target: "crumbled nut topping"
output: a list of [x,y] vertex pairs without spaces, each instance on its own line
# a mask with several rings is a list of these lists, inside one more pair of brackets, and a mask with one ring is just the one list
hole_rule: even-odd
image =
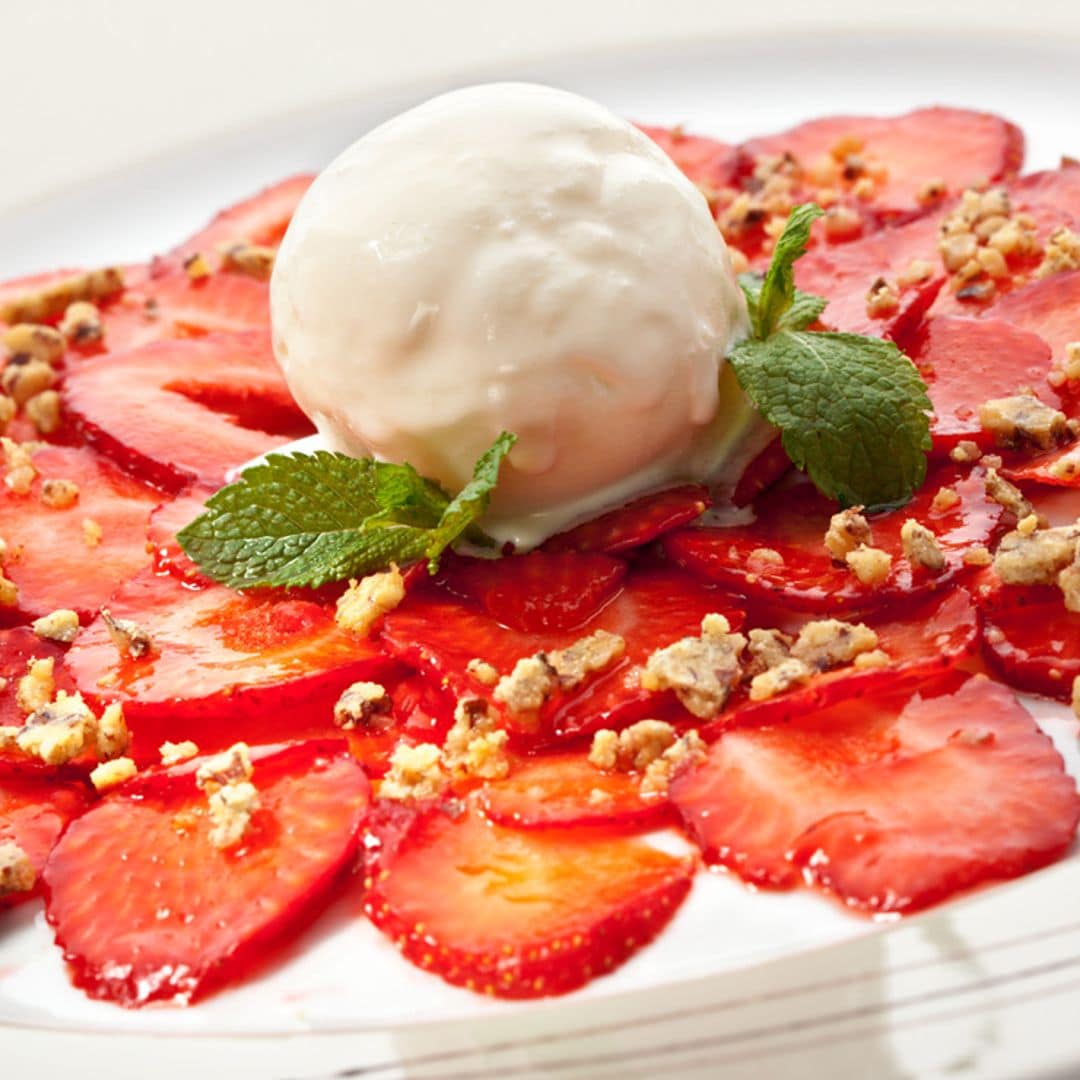
[[238,244],[225,249],[222,254],[222,264],[224,269],[244,274],[263,281],[268,280],[272,272],[276,253],[274,248],[265,246],[250,244]]
[[43,504],[53,509],[67,509],[76,503],[79,497],[79,488],[75,483],[64,479],[47,479],[42,482],[40,496]]
[[1080,720],[1080,674],[1074,680],[1072,688],[1071,703],[1072,709],[1075,716]]
[[625,655],[625,640],[621,637],[603,630],[599,630],[578,640],[566,648],[548,653],[547,659],[559,682],[561,689],[571,689],[581,684],[592,674],[605,670]]
[[0,437],[0,445],[3,451],[6,469],[4,481],[8,488],[15,494],[28,494],[37,474],[32,462],[33,446],[23,443],[18,443],[8,437]]
[[784,565],[785,561],[781,553],[772,548],[764,547],[759,547],[752,550],[747,558],[747,565],[752,569],[760,570],[766,567],[776,567]]
[[897,276],[897,284],[902,288],[923,283],[930,280],[934,275],[934,266],[931,262],[921,259],[913,259],[903,271]]
[[392,725],[392,701],[390,696],[382,685],[372,682],[360,681],[352,684],[342,693],[334,707],[334,723],[345,730],[353,730],[359,727],[377,731],[385,730]]
[[34,868],[26,852],[14,842],[0,840],[0,899],[16,894],[30,892],[36,884],[37,876]]
[[1025,536],[1029,536],[1039,528],[1039,518],[1035,513],[1031,513],[1017,523],[1016,531]]
[[14,399],[6,395],[0,394],[0,434],[6,432],[18,409]]
[[[59,394],[56,390],[48,389],[36,395],[28,400],[25,405],[25,413],[40,434],[47,435],[55,433],[61,425],[61,403]],[[7,399],[12,401],[14,407],[14,399]]]
[[175,765],[195,757],[199,754],[199,749],[196,743],[190,740],[187,740],[177,743],[167,741],[161,744],[159,751],[162,765],[168,767]]
[[258,791],[251,782],[254,772],[248,746],[241,742],[202,763],[196,771],[196,785],[207,794],[211,824],[210,839],[213,846],[223,850],[236,846],[243,838],[260,803]]
[[968,440],[961,440],[953,448],[950,452],[950,458],[955,462],[961,464],[971,464],[979,460],[982,456],[982,452],[978,445],[972,441]]
[[857,670],[866,670],[880,668],[888,665],[891,659],[888,653],[881,649],[874,649],[870,651],[861,653],[853,659],[853,667]]
[[1052,233],[1047,243],[1043,259],[1034,273],[1037,278],[1045,278],[1057,273],[1080,269],[1080,237],[1067,227],[1060,227]]
[[466,672],[482,685],[490,687],[495,685],[499,679],[498,671],[493,665],[479,658],[472,658],[466,666]]
[[56,371],[47,363],[37,359],[12,357],[0,375],[0,385],[5,393],[13,399],[18,406],[22,406],[33,397],[53,387],[57,379]]
[[861,584],[874,588],[880,587],[888,579],[892,565],[892,556],[884,550],[861,544],[854,550],[848,553],[844,560]]
[[768,699],[795,686],[805,684],[812,676],[814,672],[804,661],[791,657],[757,675],[751,681],[749,695],[751,701],[760,701]]
[[0,608],[7,608],[16,606],[18,602],[18,592],[16,584],[10,580],[0,572]]
[[744,673],[744,679],[751,679],[756,675],[779,665],[789,658],[793,638],[777,629],[754,628],[748,631],[748,651],[750,660]]
[[486,701],[468,697],[460,700],[455,708],[454,723],[447,735],[443,750],[444,765],[451,775],[489,780],[505,778],[509,771],[509,762],[505,752],[509,734],[497,726]]
[[127,781],[137,774],[137,768],[134,761],[127,757],[121,757],[98,764],[90,773],[89,778],[95,789],[100,793],[107,791]]
[[855,238],[862,232],[863,222],[861,215],[853,209],[842,204],[830,206],[826,211],[823,221],[823,227],[827,241],[835,243],[847,241]]
[[81,523],[84,543],[89,548],[94,548],[100,545],[103,538],[103,530],[100,524],[95,520],[91,518],[84,518]]
[[32,623],[32,631],[40,637],[64,643],[73,642],[79,631],[79,620],[76,612],[69,609],[57,609],[49,614],[39,618]]
[[57,692],[55,700],[32,712],[16,737],[16,744],[19,751],[28,756],[37,758],[49,765],[65,764],[96,745],[96,719],[79,694],[68,694],[62,690]]
[[956,506],[961,502],[961,498],[954,488],[943,486],[935,495],[931,505],[931,508],[934,513],[944,513]]
[[201,763],[196,772],[196,784],[202,790],[211,792],[229,784],[252,780],[254,769],[250,755],[250,749],[246,743],[238,742],[223,752],[213,756]]
[[1078,541],[1073,562],[1059,573],[1057,580],[1057,584],[1062,593],[1065,607],[1069,612],[1080,613],[1080,541]]
[[970,548],[964,552],[963,559],[964,564],[970,566],[989,566],[992,562],[992,556],[989,550],[985,546],[979,545]]
[[149,654],[153,648],[153,638],[133,620],[114,617],[108,609],[102,607],[100,616],[113,643],[122,658],[127,657],[138,659]]
[[900,297],[900,291],[896,284],[889,281],[883,277],[879,277],[873,282],[866,296],[866,312],[872,318],[883,318],[895,313],[899,309]]
[[441,752],[439,747],[430,743],[424,743],[413,746],[400,742],[390,758],[390,769],[380,784],[379,793],[380,797],[398,801],[421,800],[435,797],[443,790],[446,780],[441,763]]
[[643,796],[658,797],[666,795],[672,779],[681,771],[704,759],[706,755],[706,745],[697,731],[692,729],[683,735],[646,768],[639,790]]
[[65,342],[61,333],[49,326],[29,323],[19,323],[9,328],[3,335],[3,343],[8,352],[10,363],[23,364],[31,360],[37,360],[51,366],[61,359],[65,350]]
[[352,633],[366,637],[382,618],[401,603],[405,596],[404,578],[396,565],[392,564],[388,571],[371,574],[359,580],[351,579],[348,588],[337,601],[335,620],[338,626]]
[[1070,481],[1080,476],[1080,446],[1077,446],[1061,456],[1050,465],[1048,470],[1057,480]]
[[921,184],[916,194],[917,201],[923,206],[932,206],[944,199],[948,191],[946,182],[941,177],[936,177],[927,180]]
[[21,677],[17,685],[16,700],[19,709],[25,714],[31,714],[47,705],[52,701],[56,691],[54,676],[55,662],[53,656],[43,658],[33,658],[28,662],[26,674]]
[[914,519],[909,518],[903,523],[900,534],[903,551],[905,556],[913,566],[918,565],[932,572],[939,572],[945,568],[946,560],[935,535],[931,530]]
[[189,279],[196,281],[204,279],[211,275],[212,269],[204,255],[200,252],[196,252],[183,259],[182,266]]
[[100,342],[104,336],[104,325],[100,309],[91,301],[76,301],[68,305],[59,324],[60,332],[66,340],[77,346],[83,346]]
[[80,300],[98,300],[115,294],[123,288],[124,281],[122,271],[114,266],[82,273],[29,291],[0,305],[0,322],[11,324],[23,322],[30,323],[40,323],[64,313],[70,304]]
[[1075,561],[1077,543],[1080,538],[1080,524],[1039,530],[1026,535],[1018,531],[1007,533],[1002,539],[993,560],[994,571],[1004,584],[1017,585],[1055,584],[1059,574]]
[[878,646],[877,633],[863,624],[853,624],[834,619],[810,621],[803,626],[791,650],[791,655],[815,671],[823,671],[852,662],[860,653],[871,651]]
[[1000,476],[996,466],[988,468],[985,480],[985,493],[993,501],[998,503],[1008,512],[1012,513],[1018,520],[1026,517],[1035,511],[1032,504],[1025,498],[1018,488]]
[[834,560],[844,561],[849,553],[855,550],[861,545],[871,545],[873,541],[871,527],[862,512],[863,507],[856,506],[832,515],[824,540],[824,545]]
[[610,729],[602,729],[594,734],[588,759],[595,767],[609,771],[643,771],[675,743],[678,735],[671,724],[653,719],[644,719],[617,733]]
[[559,677],[545,653],[540,653],[519,660],[510,674],[499,679],[493,694],[494,700],[505,706],[513,714],[529,714],[538,711],[559,686]]
[[998,444],[1004,446],[1016,446],[1023,443],[1032,444],[1046,451],[1069,435],[1065,414],[1044,404],[1031,394],[1019,394],[1006,398],[989,400],[980,407],[979,416],[981,427],[993,436]]
[[703,619],[701,637],[687,637],[655,652],[649,657],[641,677],[641,686],[648,691],[673,690],[684,707],[694,715],[703,718],[712,718],[723,708],[732,689],[741,680],[740,659],[748,641],[743,635],[731,632],[728,620],[721,615],[713,613]]

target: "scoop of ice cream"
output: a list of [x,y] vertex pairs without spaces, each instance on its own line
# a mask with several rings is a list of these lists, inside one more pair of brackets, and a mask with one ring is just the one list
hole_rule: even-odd
[[518,435],[483,526],[495,537],[527,548],[560,529],[638,494],[681,479],[708,479],[747,460],[762,442],[744,438],[753,420],[723,356],[746,329],[745,305],[722,238],[699,191],[645,135],[598,104],[556,89],[523,83],[475,86],[438,97],[385,123],[354,143],[318,177],[301,203],[280,248],[270,286],[275,351],[293,395],[334,450],[410,464],[454,493],[467,483],[476,460],[503,429]]

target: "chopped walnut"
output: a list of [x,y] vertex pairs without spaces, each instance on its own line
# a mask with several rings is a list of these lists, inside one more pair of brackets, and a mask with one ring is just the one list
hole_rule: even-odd
[[96,720],[79,693],[69,694],[62,690],[57,692],[55,700],[32,712],[16,738],[18,748],[22,753],[39,759],[49,765],[63,765],[77,757],[96,743]]
[[581,684],[592,674],[605,670],[625,655],[625,640],[621,637],[603,630],[599,630],[576,641],[566,648],[548,653],[547,660],[558,679],[561,688],[571,689]]
[[946,195],[948,190],[946,182],[938,176],[927,180],[921,184],[916,194],[917,201],[923,206],[932,206],[940,202]]
[[752,550],[747,558],[747,565],[753,570],[760,570],[767,567],[776,567],[784,565],[785,561],[781,553],[772,548],[766,547],[759,547]]
[[91,518],[84,518],[81,523],[84,543],[89,548],[94,548],[100,545],[103,538],[103,530],[100,524],[95,520]]
[[211,793],[231,784],[250,781],[254,774],[254,767],[251,761],[250,749],[246,743],[238,742],[225,751],[209,758],[200,764],[196,772],[196,784],[203,791]]
[[706,754],[706,745],[696,730],[689,730],[646,768],[639,790],[643,796],[662,796],[667,794],[672,779],[681,771],[703,760]]
[[823,221],[823,228],[827,240],[834,243],[847,241],[855,238],[862,232],[863,222],[861,215],[852,208],[842,205],[833,205],[826,211]]
[[196,281],[202,280],[212,275],[212,268],[204,255],[200,252],[195,252],[184,258],[182,266],[189,279]]
[[558,676],[545,653],[538,654],[519,660],[510,674],[499,679],[493,694],[494,700],[504,705],[513,714],[529,714],[538,711],[559,686]]
[[989,566],[992,562],[992,556],[989,550],[983,545],[977,545],[965,551],[963,555],[963,561],[965,565],[972,566]]
[[1038,278],[1044,278],[1058,273],[1080,269],[1080,236],[1065,227],[1060,227],[1052,233],[1047,243],[1042,261],[1036,269],[1034,274]]
[[463,698],[456,704],[454,722],[447,735],[443,750],[444,765],[453,775],[473,777],[480,779],[501,779],[509,773],[509,761],[506,755],[507,732],[498,727],[486,702],[479,698]]
[[961,502],[961,498],[954,488],[943,486],[935,495],[931,505],[931,508],[934,513],[944,513],[956,506]]
[[861,511],[864,507],[859,506],[846,509],[832,516],[824,538],[824,545],[834,560],[844,561],[847,555],[863,544],[868,545],[873,543],[871,527]]
[[1077,446],[1061,456],[1050,465],[1048,470],[1057,480],[1070,481],[1080,476],[1080,446]]
[[744,679],[751,679],[756,675],[779,665],[789,658],[793,638],[777,629],[754,628],[748,631],[748,651],[751,659],[744,673]]
[[980,407],[979,415],[981,427],[991,434],[999,445],[1014,446],[1024,443],[1032,444],[1044,450],[1049,449],[1068,435],[1067,421],[1063,413],[1044,404],[1031,394],[1020,394],[1005,398],[989,400]]
[[1062,593],[1065,607],[1069,612],[1080,613],[1080,541],[1078,541],[1074,561],[1059,573],[1056,584]]
[[65,350],[64,338],[58,331],[49,326],[29,323],[20,323],[11,327],[4,333],[3,342],[9,354],[9,363],[24,364],[31,360],[43,362],[51,367],[61,359]]
[[879,648],[867,652],[861,653],[853,659],[853,667],[857,670],[868,670],[883,667],[889,664],[891,659],[888,653]]
[[904,554],[911,564],[920,566],[931,572],[939,572],[945,568],[946,560],[935,535],[931,530],[914,519],[908,518],[902,525],[900,536]]
[[55,662],[53,657],[31,659],[28,663],[26,674],[21,677],[17,685],[16,700],[19,709],[25,714],[31,714],[44,707],[52,701],[56,691],[54,676]]
[[367,636],[386,614],[398,606],[405,597],[404,578],[396,565],[392,564],[389,570],[368,575],[360,580],[352,579],[347,589],[337,601],[335,621],[341,628],[358,635]]
[[395,749],[390,760],[390,769],[380,784],[379,793],[380,797],[399,801],[422,800],[438,796],[445,786],[446,778],[441,765],[441,750],[433,744],[425,743],[412,746],[401,742]]
[[5,483],[12,492],[18,494],[28,494],[37,474],[32,462],[34,447],[29,444],[19,443],[7,437],[0,437],[0,444],[2,448],[6,466]]
[[880,276],[874,282],[867,293],[866,302],[866,312],[872,318],[881,318],[893,314],[898,310],[900,301],[900,293],[897,285]]
[[1028,535],[1015,531],[1008,533],[1003,537],[993,560],[993,568],[1004,584],[1019,585],[1054,584],[1060,572],[1067,568],[1076,558],[1076,543],[1080,537],[1080,524],[1039,530]]
[[0,434],[6,432],[18,409],[14,399],[6,395],[0,394]]
[[768,699],[795,686],[805,684],[815,672],[802,660],[790,657],[780,663],[757,675],[751,681],[749,695],[751,701],[760,701]]
[[888,579],[892,565],[892,556],[884,550],[862,544],[846,555],[844,561],[862,584],[874,588],[880,587]]
[[1061,373],[1066,381],[1080,381],[1080,341],[1072,341],[1065,345],[1064,354],[1061,366]]
[[600,729],[594,734],[587,760],[596,768],[611,771],[618,769],[620,744],[618,733],[611,729]]
[[159,751],[162,766],[170,767],[198,756],[199,749],[196,743],[190,740],[186,740],[178,743],[167,741],[161,744]]
[[59,324],[60,333],[71,343],[77,346],[83,346],[100,342],[104,336],[104,325],[100,309],[91,301],[76,301],[68,305]]
[[1031,513],[1019,521],[1016,527],[1016,531],[1024,536],[1029,536],[1037,530],[1039,526],[1039,519],[1037,514]]
[[834,619],[810,621],[803,626],[791,651],[792,657],[802,661],[813,670],[823,671],[852,662],[859,654],[875,649],[879,643],[877,633],[863,624],[853,624]]
[[32,623],[32,631],[40,637],[64,643],[71,643],[77,635],[80,627],[77,613],[69,609],[57,609],[49,614],[39,618]]
[[982,452],[978,445],[974,442],[969,440],[961,440],[953,448],[950,452],[950,459],[959,464],[971,464],[978,461],[982,457]]
[[466,672],[482,685],[490,687],[495,685],[499,679],[498,671],[493,665],[479,658],[472,658],[466,666]]
[[902,288],[923,283],[930,280],[934,275],[934,266],[931,262],[921,259],[913,259],[903,271],[898,275],[897,284]]
[[652,692],[671,688],[687,710],[701,718],[711,718],[719,713],[733,688],[740,680],[740,659],[748,641],[743,635],[731,632],[727,618],[714,613],[703,618],[701,636],[684,638],[655,652],[649,657],[641,676],[641,687]]
[[75,483],[64,479],[48,479],[43,481],[41,488],[40,497],[43,504],[54,509],[66,509],[72,507],[79,499],[79,488]]
[[90,780],[96,790],[100,793],[107,791],[127,781],[137,774],[137,768],[134,761],[127,757],[121,757],[98,764],[89,774]]
[[5,393],[13,399],[18,406],[23,406],[33,397],[53,387],[57,379],[55,370],[46,362],[31,358],[18,358],[12,357],[0,376],[0,385]]
[[0,899],[17,894],[30,892],[34,888],[37,878],[36,872],[26,852],[13,841],[0,840]]
[[1033,506],[1023,495],[1018,488],[1000,476],[996,467],[990,467],[987,471],[985,482],[985,492],[990,499],[1000,505],[1008,512],[1012,513],[1018,520],[1026,517],[1034,511]]
[[132,620],[114,617],[107,608],[101,608],[100,615],[112,642],[120,654],[121,658],[127,656],[133,659],[138,659],[147,655],[153,650],[153,639],[145,630]]
[[61,403],[59,394],[56,390],[48,389],[36,395],[28,400],[25,405],[25,413],[40,434],[47,435],[55,433],[61,425]]
[[236,244],[222,251],[222,264],[224,269],[244,274],[263,281],[268,280],[273,269],[276,251],[271,247],[251,244]]
[[98,300],[115,294],[123,288],[124,280],[122,271],[114,266],[82,273],[26,292],[0,305],[0,322],[11,324],[23,322],[40,323],[64,313],[71,304],[79,300]]
[[126,752],[130,744],[130,736],[121,704],[116,702],[107,705],[97,722],[95,742],[98,756],[103,759],[114,758]]
[[643,771],[676,742],[677,733],[670,723],[647,718],[617,732],[605,728],[595,734],[589,755],[589,762],[600,769],[627,771]]
[[0,608],[13,607],[17,605],[18,601],[18,589],[14,582],[9,579],[0,572]]
[[391,697],[383,686],[373,682],[360,681],[354,683],[344,690],[334,706],[334,723],[344,730],[353,730],[359,727],[376,731],[385,730],[392,726],[393,720],[392,711],[393,707]]
[[221,850],[227,850],[238,845],[247,833],[253,816],[260,806],[260,800],[257,788],[251,782],[243,781],[228,784],[210,793],[207,802],[212,827],[209,834],[210,844]]

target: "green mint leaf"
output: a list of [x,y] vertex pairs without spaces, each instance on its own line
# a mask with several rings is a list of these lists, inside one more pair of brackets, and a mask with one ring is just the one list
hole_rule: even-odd
[[[814,323],[822,314],[828,303],[828,299],[795,288],[791,305],[780,317],[774,330],[802,330]],[[746,298],[752,328],[758,324],[759,299],[764,279],[763,275],[753,272],[747,272],[739,275],[739,283]]]
[[485,510],[500,464],[514,437],[502,436],[477,464],[477,475],[455,500],[408,465],[396,465],[321,451],[314,454],[270,454],[264,463],[244,471],[239,480],[221,489],[208,500],[205,512],[178,533],[180,545],[208,576],[232,588],[316,586],[386,568],[391,562],[408,563],[424,557],[436,565],[440,553],[466,531],[483,541],[474,523]]
[[796,466],[807,472],[820,492],[844,505],[864,505],[873,510],[904,505],[923,482],[926,471],[926,451],[930,448],[929,421],[930,402],[917,368],[890,342],[852,334],[779,331],[763,341],[746,340],[735,347],[729,357],[741,386],[768,421],[781,429],[784,448]]
[[753,336],[762,341],[774,332],[786,328],[781,326],[782,317],[792,306],[796,297],[793,265],[806,251],[813,222],[825,212],[813,203],[798,205],[792,210],[783,232],[776,242],[769,268],[765,275],[752,312]]

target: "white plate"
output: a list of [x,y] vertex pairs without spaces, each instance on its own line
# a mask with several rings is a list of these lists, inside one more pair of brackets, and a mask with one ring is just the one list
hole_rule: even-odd
[[[580,1077],[750,1075],[1031,1075],[1080,1070],[1080,1047],[1072,1022],[1080,1002],[1080,858],[1075,853],[1065,864],[895,925],[862,921],[817,896],[756,894],[723,875],[700,875],[690,900],[660,940],[620,970],[568,999],[518,1005],[481,1000],[412,969],[355,911],[356,899],[339,902],[265,977],[186,1010],[155,1008],[132,1014],[87,1000],[69,987],[38,908],[7,917],[0,946],[0,1021],[12,1025],[0,1047],[3,1075],[37,1075],[30,1064],[78,1054],[84,1071],[100,1060],[101,1035],[126,1034],[127,1054],[108,1056],[108,1076],[141,1075],[186,1076],[203,1060],[233,1075],[356,1076],[495,1077],[525,1075]],[[808,41],[700,45],[497,73],[552,82],[589,95],[638,120],[676,123],[733,140],[831,111],[899,111],[932,101],[991,108],[1019,121],[1028,133],[1030,167],[1053,165],[1061,153],[1080,151],[1070,104],[1080,91],[1072,46],[1016,49],[1001,41],[951,43],[831,37]],[[227,201],[293,170],[318,166],[373,123],[442,87],[421,87],[367,101],[285,116],[240,135],[218,137],[116,176],[85,184],[0,223],[0,277],[52,266],[143,258],[181,238]],[[1034,706],[1079,774],[1076,721],[1061,707],[1037,701]]]

